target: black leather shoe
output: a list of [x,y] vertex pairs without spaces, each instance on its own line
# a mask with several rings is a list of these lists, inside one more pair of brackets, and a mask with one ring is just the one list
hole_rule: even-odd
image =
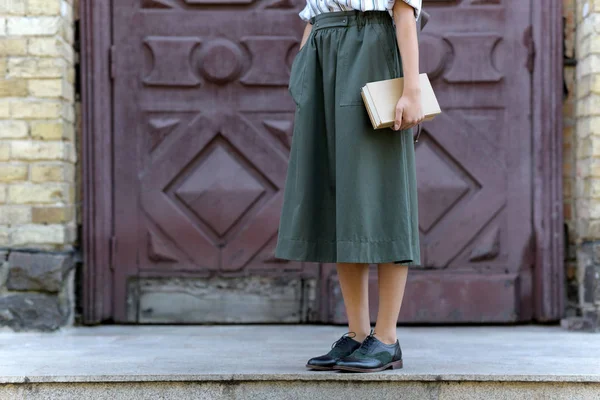
[[363,342],[360,347],[348,356],[341,358],[335,365],[334,369],[343,371],[362,372],[375,372],[384,370],[389,368],[396,369],[402,368],[402,353],[398,339],[394,344],[388,345],[375,338],[373,331]]
[[353,339],[355,332],[348,332],[335,342],[332,344],[332,348],[327,354],[310,359],[306,365],[306,367],[317,370],[332,370],[334,366],[339,359],[348,355],[361,346],[361,343]]

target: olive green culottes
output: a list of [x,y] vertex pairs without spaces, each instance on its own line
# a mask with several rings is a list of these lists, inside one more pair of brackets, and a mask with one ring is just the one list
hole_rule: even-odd
[[386,11],[344,11],[320,14],[311,19],[313,26],[308,40],[295,57],[291,69],[289,92],[296,104],[294,128],[276,251],[276,258],[311,262],[380,263],[394,262],[410,265],[420,265],[417,195],[413,130],[373,129],[360,94],[360,88],[368,82],[403,76],[393,20]]

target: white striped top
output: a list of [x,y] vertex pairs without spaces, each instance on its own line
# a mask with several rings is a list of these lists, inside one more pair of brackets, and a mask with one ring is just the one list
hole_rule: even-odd
[[[299,14],[300,18],[305,21],[309,21],[310,18],[318,14],[329,12],[354,10],[365,11],[388,11],[392,17],[392,9],[396,0],[306,0],[307,4],[303,10]],[[415,12],[415,18],[418,18],[422,7],[422,0],[401,0],[414,8]]]

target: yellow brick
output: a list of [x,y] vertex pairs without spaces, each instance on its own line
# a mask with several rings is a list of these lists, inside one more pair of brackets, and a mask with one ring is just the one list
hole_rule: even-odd
[[578,79],[576,93],[577,100],[582,100],[586,98],[590,95],[591,91],[591,84],[593,76],[594,75],[587,75],[579,78]]
[[592,200],[592,198],[589,202],[589,218],[592,219],[600,219],[600,201]]
[[62,79],[44,79],[40,80],[34,79],[28,80],[29,88],[29,92],[32,96],[37,97],[54,97],[56,98],[61,97],[63,89]]
[[[577,51],[579,58],[579,60],[583,60],[584,59],[580,56],[589,54],[591,45],[590,43],[591,39],[592,41],[591,36],[589,36],[585,38],[579,43],[577,43]],[[579,61],[578,63],[578,68],[580,64],[580,62]]]
[[590,115],[600,115],[600,95],[592,94],[589,96],[591,97],[590,102]]
[[61,39],[56,37],[52,37],[48,38],[30,38],[28,41],[28,53],[33,56],[54,57],[64,57],[66,53],[65,48],[66,47]]
[[33,38],[29,39],[28,44],[28,54],[36,56],[47,56],[60,57],[60,52],[58,47],[60,40],[54,37],[48,38]]
[[9,118],[10,116],[10,102],[7,100],[0,100],[0,118]]
[[28,58],[16,57],[10,59],[8,63],[8,77],[23,78],[61,78],[66,74],[65,61],[59,58]]
[[12,117],[22,119],[57,119],[61,117],[62,108],[61,103],[52,101],[15,101],[10,104],[11,115]]
[[31,207],[25,206],[2,205],[0,208],[0,224],[5,225],[26,224],[31,222],[32,212]]
[[[577,74],[578,78],[594,74],[600,73],[600,54],[590,54],[584,58],[579,61],[577,67]],[[594,37],[594,40],[600,40],[598,37]]]
[[27,15],[60,15],[60,0],[27,0]]
[[[21,56],[27,54],[27,39],[19,39],[11,38],[9,39],[5,38],[0,40],[0,56]],[[0,4],[3,2],[0,0]]]
[[600,178],[600,158],[594,158],[590,160],[589,175],[594,178]]
[[60,32],[61,26],[61,18],[57,17],[48,17],[45,16],[41,17],[7,17],[7,34],[13,36],[27,36],[50,35],[54,35]]
[[31,134],[32,138],[36,139],[45,140],[62,140],[66,135],[66,128],[68,124],[64,122],[43,121],[39,122],[31,122]]
[[64,79],[49,79],[35,80],[33,79],[28,81],[29,89],[29,93],[33,96],[37,97],[58,98],[62,98],[70,102],[74,102],[74,87]]
[[24,15],[26,10],[25,0],[0,0],[0,14]]
[[62,90],[61,94],[62,98],[68,101],[72,104],[74,102],[75,98],[75,89],[73,85],[65,79],[61,80]]
[[0,58],[0,78],[4,77],[7,75],[7,71],[8,65],[7,67],[7,62],[6,58]]
[[600,116],[594,116],[588,119],[590,134],[595,136],[594,140],[599,141],[600,141]]
[[579,197],[587,197],[589,194],[590,186],[590,182],[588,178],[590,177],[591,162],[592,158],[588,157],[588,158],[577,160],[577,167],[578,181],[576,185],[576,195]]
[[10,158],[11,147],[9,142],[0,142],[0,161],[8,161]]
[[595,74],[597,75],[592,76],[590,82],[591,93],[600,94],[600,74]]
[[68,207],[33,207],[31,217],[31,221],[36,224],[56,224],[68,222],[72,221],[74,215],[72,207],[66,206]]
[[583,117],[592,115],[596,115],[600,114],[600,95],[595,94],[591,94],[577,101],[577,109],[576,113],[577,117]]
[[600,36],[597,34],[590,39],[589,50],[589,52],[593,54],[599,54],[600,52]]
[[61,18],[60,29],[60,34],[61,36],[67,43],[72,44],[74,43],[74,32],[72,23],[68,20],[63,18],[62,20]]
[[65,202],[69,200],[70,185],[65,183],[45,183],[41,184],[23,183],[13,184],[8,186],[8,203],[13,204],[41,204],[45,203],[54,204],[60,202]]
[[590,157],[600,157],[600,140],[596,137],[587,136],[587,137],[578,139],[576,142],[576,159],[579,160],[584,159]]
[[[76,141],[75,140],[75,124],[73,123],[65,123],[65,125],[63,135],[63,139],[72,142]],[[81,123],[81,120],[79,120],[79,123]]]
[[75,112],[74,105],[69,103],[63,102],[62,116],[65,120],[69,122],[74,123],[75,119]]
[[22,79],[0,79],[0,97],[24,97],[28,95],[27,81]]
[[67,72],[67,80],[69,83],[74,84],[75,82],[75,71],[73,68],[69,68]]
[[4,182],[19,181],[23,181],[27,180],[28,176],[28,164],[1,163],[0,164],[0,181]]
[[590,195],[591,197],[596,199],[600,198],[600,180],[596,179],[590,179]]
[[16,160],[71,160],[71,147],[70,143],[60,142],[21,141],[11,141],[11,159]]
[[28,133],[28,129],[26,121],[0,121],[0,139],[9,138],[22,138],[27,137]]
[[65,243],[65,239],[64,226],[60,225],[37,225],[29,224],[27,225],[21,225],[13,229],[11,235],[11,242],[13,246],[27,246],[43,244],[54,244],[56,245]]
[[45,182],[70,182],[74,180],[74,169],[72,165],[65,163],[36,163],[31,165],[31,181],[36,183]]

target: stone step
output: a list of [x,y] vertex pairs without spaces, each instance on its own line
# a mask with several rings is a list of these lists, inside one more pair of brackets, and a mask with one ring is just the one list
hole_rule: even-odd
[[87,377],[59,382],[34,382],[0,385],[0,400],[62,399],[79,400],[83,399],[106,400],[124,399],[131,400],[144,399],[179,400],[192,399],[215,400],[253,400],[352,399],[387,400],[411,399],[426,400],[442,399],[446,400],[495,399],[527,400],[536,399],[567,399],[571,400],[586,399],[600,399],[600,382],[587,383],[575,381],[476,381],[458,377],[453,381],[440,376],[425,380],[409,376],[398,379],[390,378],[385,374],[377,378],[360,378],[354,377],[342,378],[318,377],[306,378],[246,375],[213,377],[201,376],[173,377],[155,377],[141,376],[137,379],[125,380],[118,376],[100,377]]
[[397,330],[405,355],[405,369],[365,374],[307,371],[304,366],[309,357],[326,352],[333,341],[344,333],[344,327],[318,326],[106,326],[95,328],[73,328],[54,333],[0,333],[0,400],[41,399],[237,399],[396,399],[600,399],[600,335],[565,331],[558,327],[523,326],[511,327],[457,327],[429,328],[402,327]]

